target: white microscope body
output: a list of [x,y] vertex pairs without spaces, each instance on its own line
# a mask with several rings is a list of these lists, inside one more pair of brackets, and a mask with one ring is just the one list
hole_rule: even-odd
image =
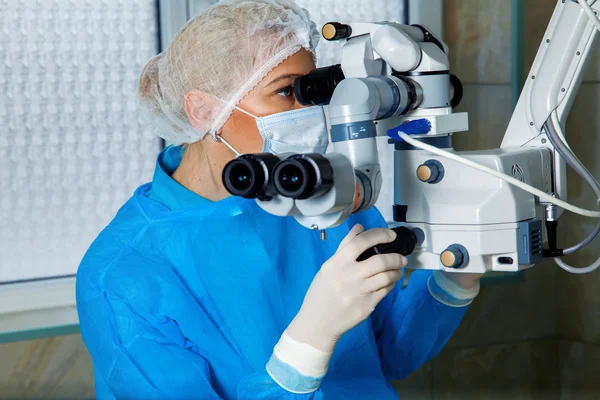
[[[351,214],[372,207],[379,196],[383,174],[394,174],[394,221],[418,233],[417,247],[409,257],[409,269],[437,269],[461,273],[481,273],[489,271],[519,271],[543,260],[543,222],[559,215],[537,197],[498,178],[453,160],[421,150],[401,140],[389,141],[395,148],[393,170],[381,170],[375,138],[408,121],[427,118],[431,126],[429,132],[412,136],[420,142],[448,151],[521,181],[547,194],[566,200],[566,164],[552,144],[554,135],[548,136],[547,129],[552,129],[552,114],[557,113],[560,124],[564,124],[582,79],[583,70],[598,32],[580,4],[571,0],[558,2],[500,148],[482,151],[453,152],[452,135],[469,130],[467,113],[452,113],[462,95],[460,81],[449,73],[448,47],[424,27],[390,23],[326,24],[322,35],[329,40],[338,40],[342,46],[342,63],[335,84],[325,83],[333,92],[328,109],[334,153],[326,156],[331,166],[317,174],[319,195],[292,198],[278,195],[266,196],[257,201],[267,212],[282,216],[291,215],[307,228],[323,230],[339,225]],[[306,89],[317,93],[315,85],[305,84]],[[311,164],[325,165],[320,158]],[[592,7],[600,9],[597,1]]]

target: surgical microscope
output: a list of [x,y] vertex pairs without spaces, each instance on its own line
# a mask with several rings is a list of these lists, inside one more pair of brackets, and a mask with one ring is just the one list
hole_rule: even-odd
[[[223,172],[223,181],[230,194],[253,199],[267,212],[277,216],[291,216],[306,228],[322,231],[337,226],[353,214],[373,207],[379,196],[383,174],[394,174],[394,219],[398,236],[394,243],[376,247],[369,253],[397,252],[407,256],[410,269],[436,269],[460,273],[483,273],[489,271],[517,271],[531,267],[546,258],[552,258],[562,267],[573,272],[590,272],[600,266],[600,260],[586,269],[576,269],[565,264],[561,257],[589,244],[600,231],[600,223],[584,242],[566,249],[558,249],[556,242],[558,219],[564,209],[594,218],[600,218],[600,212],[585,210],[567,203],[566,164],[570,166],[593,188],[596,198],[600,198],[600,185],[570,150],[563,132],[566,119],[576,95],[600,25],[598,18],[599,1],[559,0],[499,149],[457,152],[452,145],[453,134],[468,134],[468,114],[453,112],[463,97],[461,81],[451,73],[447,45],[425,26],[390,23],[326,23],[322,30],[323,37],[342,46],[341,64],[317,69],[295,81],[295,94],[301,104],[326,106],[334,151],[326,154],[245,154],[229,163]],[[394,170],[381,170],[376,137],[389,137],[389,146],[394,146]]]

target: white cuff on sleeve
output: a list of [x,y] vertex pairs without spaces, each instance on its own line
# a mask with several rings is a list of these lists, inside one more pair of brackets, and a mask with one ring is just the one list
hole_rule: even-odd
[[434,270],[429,280],[427,285],[432,296],[441,303],[451,307],[463,307],[469,305],[478,294],[480,290],[480,286],[478,282],[473,288],[468,289],[464,289],[460,287],[446,276],[441,270]]
[[304,343],[297,342],[284,332],[274,349],[272,357],[266,367],[267,371],[274,381],[278,383],[281,387],[293,393],[302,394],[316,391],[327,372],[332,353],[324,352]]

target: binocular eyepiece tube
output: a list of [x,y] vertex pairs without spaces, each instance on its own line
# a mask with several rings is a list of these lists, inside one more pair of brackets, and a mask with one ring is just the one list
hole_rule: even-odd
[[268,201],[278,194],[284,197],[301,200],[313,197],[318,197],[328,192],[333,186],[334,182],[333,169],[328,159],[320,154],[301,154],[293,155],[283,160],[277,156],[269,153],[243,155],[227,164],[224,169],[222,179],[226,190],[233,195],[249,199],[256,199]]
[[328,105],[338,84],[346,78],[340,64],[316,69],[309,73],[296,79],[294,85],[294,91],[297,101],[304,106],[315,105]]
[[275,167],[281,160],[275,155],[268,153],[263,153],[259,154],[249,154],[243,155],[228,163],[223,170],[222,179],[224,185],[227,191],[233,195],[249,199],[253,199],[268,200],[277,194],[275,188],[272,183],[272,174]]

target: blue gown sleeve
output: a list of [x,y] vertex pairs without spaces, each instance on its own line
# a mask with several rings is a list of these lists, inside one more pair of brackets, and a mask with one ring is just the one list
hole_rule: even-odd
[[[183,336],[175,322],[166,318],[157,326],[152,325],[139,315],[127,301],[103,291],[91,296],[89,292],[78,299],[81,331],[82,335],[94,362],[94,370],[98,399],[129,398],[162,399],[172,398],[185,399],[201,398],[206,399],[224,399],[224,390],[211,380],[210,362],[199,353],[197,347]],[[314,399],[318,392],[303,395],[290,393],[279,386],[268,374],[266,370],[257,372],[243,379],[233,391],[238,392],[235,398],[251,400],[275,399],[308,400]],[[106,330],[107,324],[111,328]]]
[[404,290],[399,284],[378,306],[372,315],[372,325],[374,330],[383,371],[387,379],[396,380],[404,378],[437,355],[442,349],[458,326],[468,307],[454,307],[443,304],[432,296],[428,287],[428,281],[431,276],[431,271],[415,271],[410,277],[408,285]]
[[[371,316],[371,320],[375,335],[382,366],[386,378],[393,380],[403,379],[439,353],[450,338],[462,319],[471,300],[466,301],[457,299],[450,293],[446,293],[432,278],[432,271],[419,270],[412,273],[405,289],[399,283],[390,294],[380,302]],[[367,229],[388,226],[377,209],[373,208],[355,216],[355,223],[360,223]]]

